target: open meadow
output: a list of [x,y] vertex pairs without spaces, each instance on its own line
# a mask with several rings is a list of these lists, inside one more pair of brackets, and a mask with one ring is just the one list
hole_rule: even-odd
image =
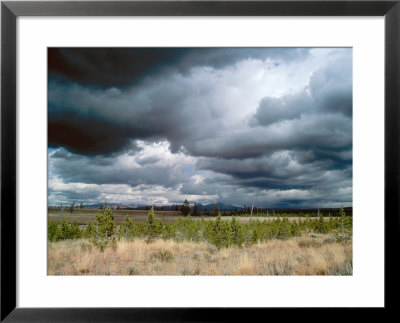
[[[73,223],[76,221],[78,225],[86,225],[90,222],[95,221],[97,214],[102,212],[102,210],[95,208],[90,208],[76,209],[72,212],[69,212],[67,207],[64,211],[52,207],[48,212],[48,219],[60,223],[63,216],[68,223]],[[318,219],[318,217],[314,215],[304,216],[299,216],[288,214],[277,216],[262,214],[256,214],[256,213],[251,216],[247,214],[236,216],[237,221],[245,223],[257,218],[261,221],[269,221],[279,219],[286,218],[290,221],[304,220],[309,219]],[[140,210],[112,209],[114,220],[117,225],[121,224],[127,216],[133,221],[140,223],[146,222],[149,210]],[[155,215],[164,223],[172,223],[181,216],[180,211],[154,211]],[[204,215],[193,217],[191,218],[196,221],[203,219],[204,220],[211,220],[216,218],[216,216]],[[229,215],[220,217],[222,220],[231,221],[233,216]],[[329,216],[325,216],[324,220],[329,220]]]
[[114,248],[108,248],[102,252],[97,249],[88,240],[68,240],[49,244],[48,257],[48,275],[55,275],[352,275],[352,248],[351,243],[342,244],[329,235],[322,234],[311,236],[297,237],[287,240],[272,240],[245,247],[234,246],[220,249],[205,242],[177,242],[173,240],[163,240],[159,239],[149,243],[144,239],[124,240],[119,241]]
[[163,222],[151,209],[142,221],[136,221],[141,214],[119,215],[120,219],[116,221],[112,209],[106,208],[103,213],[98,212],[96,216],[88,214],[85,224],[69,223],[64,215],[58,223],[49,216],[48,237],[48,275],[55,275],[352,275],[352,217],[346,217],[343,211],[341,217],[337,217],[301,218],[268,218],[264,219],[243,217],[243,222],[240,217],[224,217],[200,218],[169,215],[170,221]]

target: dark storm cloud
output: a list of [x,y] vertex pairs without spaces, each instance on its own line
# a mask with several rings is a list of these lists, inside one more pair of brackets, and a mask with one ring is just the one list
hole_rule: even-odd
[[49,74],[50,78],[63,78],[78,83],[101,87],[125,86],[133,83],[147,74],[152,72],[156,72],[162,66],[166,64],[172,64],[187,52],[187,50],[183,50],[156,48],[137,48],[133,49],[125,48],[121,49],[113,48],[48,48],[48,58]]
[[218,102],[211,104],[206,98],[211,97],[215,102],[215,87],[221,86],[213,81],[206,79],[195,83],[192,78],[174,74],[158,79],[150,80],[129,90],[123,91],[113,88],[105,90],[92,90],[76,85],[61,84],[53,81],[49,83],[49,146],[63,146],[73,151],[85,154],[103,154],[114,153],[127,147],[132,139],[157,140],[168,139],[172,151],[177,152],[182,148],[190,154],[197,156],[228,158],[243,158],[259,156],[269,150],[305,146],[338,148],[349,145],[351,128],[352,95],[351,78],[351,64],[340,60],[318,71],[310,77],[309,94],[306,90],[278,98],[266,97],[262,99],[256,112],[250,122],[252,129],[247,128],[230,130],[220,127],[225,118],[223,106],[219,106]]
[[59,121],[55,118],[49,118],[48,128],[49,146],[52,147],[64,146],[69,147],[72,151],[85,154],[104,154],[119,151],[127,146],[130,142],[129,137],[138,137],[138,131],[131,129],[125,129],[118,124],[114,124],[98,119],[83,119],[74,114],[67,115],[59,115]]
[[268,58],[275,59],[278,63],[300,59],[308,55],[308,48],[293,49],[289,48],[267,48],[263,49],[257,48],[48,48],[49,79],[67,80],[81,84],[103,88],[112,87],[124,87],[136,83],[147,76],[163,71],[177,71],[184,74],[191,68],[197,66],[208,66],[214,68],[223,68],[240,60],[250,58],[263,59]]

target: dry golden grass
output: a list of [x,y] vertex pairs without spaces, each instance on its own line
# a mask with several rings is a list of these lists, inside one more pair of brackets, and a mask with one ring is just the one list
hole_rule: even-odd
[[316,238],[306,237],[294,238],[287,240],[274,240],[247,247],[232,247],[219,250],[215,247],[206,243],[180,242],[159,240],[149,243],[141,239],[119,241],[115,250],[107,247],[102,253],[87,240],[73,240],[54,243],[49,243],[48,254],[48,275],[55,275],[352,275],[352,243],[327,242],[327,235],[321,235]]

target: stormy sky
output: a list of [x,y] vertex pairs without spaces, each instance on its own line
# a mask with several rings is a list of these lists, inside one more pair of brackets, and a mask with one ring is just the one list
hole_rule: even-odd
[[74,202],[88,204],[107,201],[124,204],[181,204],[185,198],[190,202],[205,203],[222,202],[239,206],[255,204],[260,207],[336,207],[352,205],[352,49],[348,48],[48,48],[48,201],[50,205]]

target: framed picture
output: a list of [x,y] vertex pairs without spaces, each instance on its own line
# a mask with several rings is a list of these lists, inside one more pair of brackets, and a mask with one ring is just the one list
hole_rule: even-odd
[[396,1],[141,1],[45,2],[3,1],[1,8],[2,39],[1,126],[1,321],[11,322],[35,320],[60,322],[101,321],[235,321],[239,310],[250,312],[268,308],[331,307],[383,307],[389,309],[394,305],[388,290],[398,281],[390,255],[397,253],[392,239],[398,234],[398,159],[400,4]]

